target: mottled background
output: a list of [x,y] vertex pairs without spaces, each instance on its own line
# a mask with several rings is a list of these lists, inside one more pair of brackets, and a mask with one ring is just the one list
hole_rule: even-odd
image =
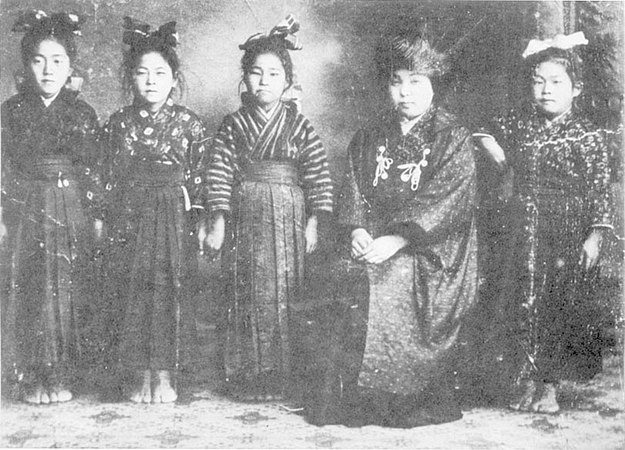
[[[623,9],[621,2],[570,2],[386,1],[250,0],[3,0],[0,27],[2,39],[0,74],[0,97],[4,100],[15,92],[14,73],[21,69],[19,54],[19,34],[10,32],[11,27],[20,10],[35,8],[49,11],[75,11],[87,17],[79,49],[80,57],[76,69],[84,77],[83,94],[103,121],[114,111],[132,100],[121,93],[118,74],[121,57],[121,24],[123,16],[129,15],[157,26],[176,19],[181,40],[180,52],[187,88],[181,101],[205,118],[210,134],[215,132],[223,116],[239,106],[240,56],[238,45],[254,32],[267,31],[288,13],[293,13],[301,22],[300,39],[305,49],[293,53],[297,79],[302,88],[303,110],[320,134],[329,152],[334,176],[339,183],[345,149],[352,134],[384,104],[373,76],[372,49],[380,34],[402,25],[427,21],[429,34],[440,50],[451,51],[453,69],[448,79],[452,106],[471,125],[508,106],[519,96],[519,55],[530,38],[583,29],[589,37],[610,35],[616,42],[618,79],[622,80],[621,60]],[[619,93],[620,85],[611,89]]]

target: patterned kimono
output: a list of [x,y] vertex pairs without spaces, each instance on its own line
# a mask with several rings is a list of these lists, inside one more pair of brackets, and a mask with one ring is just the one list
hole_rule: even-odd
[[599,326],[591,320],[598,312],[593,306],[593,292],[599,270],[586,271],[579,263],[582,246],[592,228],[611,228],[609,152],[600,133],[573,111],[549,126],[532,106],[520,111],[514,111],[496,121],[491,132],[505,151],[514,174],[514,193],[510,203],[513,214],[512,233],[514,237],[507,269],[509,278],[500,312],[505,315],[501,319],[506,325],[504,345],[517,380],[531,377],[540,381],[553,382],[564,377],[588,379],[601,371],[601,356],[598,336]]
[[293,339],[290,319],[296,307],[302,284],[305,248],[304,233],[307,217],[332,212],[332,187],[325,150],[309,121],[297,112],[295,104],[279,102],[269,118],[257,107],[245,105],[236,112],[225,117],[216,137],[209,172],[210,187],[208,203],[210,210],[227,213],[231,220],[223,257],[227,296],[226,312],[225,365],[227,377],[251,378],[264,374],[272,374],[288,378],[292,373]]
[[474,211],[476,185],[473,149],[468,131],[457,125],[454,117],[439,108],[433,107],[403,136],[398,117],[392,112],[356,134],[348,148],[348,169],[339,203],[339,223],[350,229],[364,228],[375,238],[386,235],[401,235],[411,243],[388,260],[378,265],[367,264],[369,289],[366,342],[359,380],[359,386],[380,391],[402,394],[419,394],[432,384],[442,383],[447,369],[446,365],[457,338],[462,319],[474,303],[477,283],[477,256]]
[[84,319],[83,308],[88,307],[87,271],[94,218],[101,217],[101,194],[99,181],[93,170],[97,155],[96,134],[98,127],[96,114],[90,106],[77,98],[78,93],[63,89],[49,106],[45,106],[39,95],[32,93],[20,93],[2,104],[2,204],[9,235],[10,257],[3,262],[9,273],[9,295],[3,294],[2,350],[4,371],[13,370],[15,375],[29,382],[31,376],[66,379],[81,353],[81,329]]
[[190,348],[195,331],[195,318],[193,299],[188,290],[196,277],[197,265],[197,249],[196,224],[199,212],[205,206],[205,131],[202,123],[195,113],[168,100],[154,116],[138,105],[130,105],[113,114],[103,130],[103,140],[107,150],[107,188],[109,197],[108,226],[112,247],[109,252],[111,282],[116,290],[112,297],[121,299],[120,311],[124,311],[119,328],[119,356],[123,367],[138,370],[176,370],[182,360],[188,361],[180,352]]

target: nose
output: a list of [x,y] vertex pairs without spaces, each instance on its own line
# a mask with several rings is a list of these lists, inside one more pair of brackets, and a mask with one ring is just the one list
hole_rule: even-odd
[[259,81],[260,85],[267,85],[268,75],[264,74],[262,74]]
[[155,83],[155,76],[153,73],[149,72],[147,74],[147,78],[146,83],[149,85],[151,85]]
[[48,75],[52,73],[52,64],[46,59],[44,63],[43,72],[46,75]]
[[545,83],[544,83],[542,91],[543,94],[549,94],[552,92],[552,88],[551,83],[547,82]]
[[409,83],[407,82],[402,82],[400,85],[399,92],[400,96],[404,97],[404,96],[408,95],[409,91]]

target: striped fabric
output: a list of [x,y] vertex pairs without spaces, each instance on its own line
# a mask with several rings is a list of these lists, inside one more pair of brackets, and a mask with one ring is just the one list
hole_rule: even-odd
[[311,215],[321,211],[332,212],[333,199],[332,186],[325,149],[309,121],[302,115],[298,113],[295,105],[291,103],[281,102],[271,116],[267,117],[258,109],[244,106],[236,112],[225,117],[214,141],[214,145],[208,171],[208,206],[211,211],[230,211],[231,194],[234,182],[241,177],[245,167],[255,161],[271,161],[292,162],[298,167],[300,182],[304,192],[307,210]]

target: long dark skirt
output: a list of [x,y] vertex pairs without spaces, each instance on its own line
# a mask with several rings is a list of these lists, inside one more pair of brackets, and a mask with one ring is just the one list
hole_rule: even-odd
[[122,368],[134,370],[178,370],[182,362],[188,362],[192,356],[195,340],[195,307],[191,289],[197,277],[197,239],[189,211],[185,211],[185,194],[182,174],[178,168],[156,164],[148,167],[140,167],[133,173],[134,178],[123,191],[115,209],[111,214],[113,245],[108,254],[114,296],[118,297],[123,315],[113,318],[113,326],[119,330],[118,354]]
[[33,377],[42,382],[47,377],[55,377],[58,382],[71,382],[72,373],[81,355],[80,331],[82,320],[81,313],[87,295],[85,274],[89,255],[90,229],[82,207],[80,190],[74,170],[69,161],[61,159],[41,160],[34,164],[29,175],[25,176],[27,191],[20,202],[11,202],[8,221],[12,223],[9,235],[10,245],[9,290],[3,322],[3,372],[12,371],[14,376],[27,382],[34,381]]
[[539,203],[517,201],[513,230],[514,238],[508,266],[508,284],[503,292],[501,313],[506,319],[500,318],[504,326],[500,341],[504,347],[502,355],[510,369],[510,381],[519,382],[525,379],[548,382],[555,382],[561,379],[588,380],[601,371],[600,307],[596,300],[595,292],[599,278],[597,269],[587,271],[579,264],[582,245],[589,231],[583,222],[584,218],[577,205],[582,204],[579,199],[562,195],[541,198]]
[[287,381],[292,371],[292,310],[299,297],[303,278],[305,211],[303,191],[297,184],[297,171],[290,165],[273,162],[267,163],[254,162],[249,169],[245,180],[237,186],[235,193],[232,231],[224,257],[224,271],[226,275],[226,330],[224,346],[226,376],[231,379],[253,379],[263,375],[269,375]]

